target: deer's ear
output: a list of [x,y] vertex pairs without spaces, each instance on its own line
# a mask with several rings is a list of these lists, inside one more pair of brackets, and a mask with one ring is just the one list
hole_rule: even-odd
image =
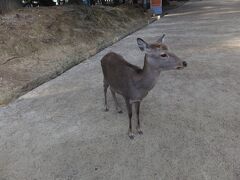
[[139,38],[137,38],[137,42],[138,46],[139,47],[141,51],[146,51],[149,47],[148,43],[146,43],[143,39]]
[[162,37],[157,40],[158,43],[164,43],[164,40],[166,35],[164,34],[163,33]]

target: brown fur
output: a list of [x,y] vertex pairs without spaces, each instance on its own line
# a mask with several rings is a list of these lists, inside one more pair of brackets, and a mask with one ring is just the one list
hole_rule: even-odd
[[104,86],[105,106],[105,110],[108,110],[107,102],[107,98],[106,93],[109,86],[118,112],[122,112],[116,97],[115,93],[121,94],[125,100],[128,112],[129,120],[129,136],[132,140],[134,137],[132,130],[132,103],[134,103],[136,107],[137,119],[137,130],[139,134],[142,134],[142,131],[140,127],[139,113],[140,109],[140,104],[142,100],[154,86],[160,73],[160,71],[165,70],[176,69],[186,67],[187,64],[180,59],[172,53],[168,52],[168,47],[164,44],[162,42],[164,36],[163,34],[162,38],[155,43],[151,44],[147,44],[146,42],[139,38],[137,40],[139,48],[146,53],[144,60],[144,67],[142,68],[129,63],[120,55],[116,53],[112,52],[109,53],[104,56],[101,61],[101,64],[104,77]]

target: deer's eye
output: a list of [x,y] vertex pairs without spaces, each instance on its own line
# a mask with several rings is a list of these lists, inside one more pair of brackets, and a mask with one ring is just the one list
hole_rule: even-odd
[[167,54],[163,53],[165,54],[161,54],[161,57],[167,57]]

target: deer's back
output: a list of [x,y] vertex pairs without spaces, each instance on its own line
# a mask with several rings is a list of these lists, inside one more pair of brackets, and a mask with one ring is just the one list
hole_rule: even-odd
[[140,68],[127,62],[122,56],[113,52],[111,52],[107,54],[102,58],[101,63],[105,81],[117,92],[123,95],[129,94],[129,89],[131,89],[133,78],[135,76],[143,70]]

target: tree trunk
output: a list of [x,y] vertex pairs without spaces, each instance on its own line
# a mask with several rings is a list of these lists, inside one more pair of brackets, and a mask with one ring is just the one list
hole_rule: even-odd
[[21,1],[19,0],[0,0],[0,14],[2,14],[18,8],[21,7]]
[[71,4],[82,4],[82,1],[80,0],[69,0],[68,3]]
[[168,0],[163,0],[162,3],[163,6],[169,5],[169,4]]

